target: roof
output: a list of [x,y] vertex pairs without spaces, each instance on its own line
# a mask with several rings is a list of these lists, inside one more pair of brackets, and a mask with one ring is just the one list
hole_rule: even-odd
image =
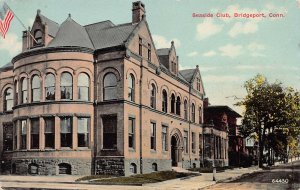
[[95,49],[103,49],[105,48],[118,46],[124,44],[134,30],[136,26],[131,23],[129,23],[118,25],[114,25],[109,21],[106,21],[98,23],[91,25],[84,26],[93,44]]
[[10,62],[4,65],[5,66],[0,67],[0,72],[8,71],[9,70],[13,69],[13,64]]
[[43,24],[47,24],[48,28],[48,32],[50,36],[55,37],[59,28],[59,24],[46,17],[38,12],[39,15]]
[[210,106],[203,108],[206,110],[204,111],[213,112],[224,112],[229,115],[237,118],[243,117],[241,115],[232,109],[228,106],[224,105],[208,105]]
[[71,46],[84,47],[92,49],[94,49],[94,47],[85,28],[77,23],[69,16],[61,25],[54,39],[49,43],[48,47],[58,47]]
[[158,56],[165,55],[169,55],[170,48],[163,48],[161,49],[157,49],[157,52]]
[[196,67],[195,69],[191,69],[181,70],[178,72],[189,82],[191,82],[193,78],[194,74],[196,70]]

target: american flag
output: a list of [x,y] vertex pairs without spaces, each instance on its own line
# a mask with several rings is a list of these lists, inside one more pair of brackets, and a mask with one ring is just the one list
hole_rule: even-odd
[[2,8],[0,10],[0,32],[2,35],[4,39],[5,37],[5,36],[9,28],[11,22],[14,17],[14,16],[13,12],[9,9],[8,5],[4,2]]

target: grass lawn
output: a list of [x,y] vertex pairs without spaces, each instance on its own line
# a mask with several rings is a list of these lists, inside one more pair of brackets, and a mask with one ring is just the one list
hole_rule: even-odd
[[92,179],[92,182],[102,184],[120,184],[127,185],[125,184],[132,185],[139,185],[147,183],[153,183],[160,182],[173,179],[186,177],[191,176],[196,176],[196,174],[190,173],[180,173],[173,171],[163,171],[159,172],[155,172],[147,174],[140,174],[134,175],[127,177],[119,177],[103,178],[103,176],[99,176],[99,178],[96,178],[96,176],[87,176],[83,178],[76,180],[77,181],[82,181],[82,179]]
[[97,179],[106,178],[110,178],[113,176],[107,175],[93,175],[89,176],[85,176],[75,180],[76,181],[87,181]]

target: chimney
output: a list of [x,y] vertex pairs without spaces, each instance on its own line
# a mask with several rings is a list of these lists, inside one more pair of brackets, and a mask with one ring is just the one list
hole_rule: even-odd
[[132,5],[132,22],[133,24],[136,23],[140,22],[145,14],[145,5],[140,1],[135,1],[137,2],[133,2]]
[[203,104],[204,108],[208,107],[210,105],[209,100],[208,98],[204,98]]

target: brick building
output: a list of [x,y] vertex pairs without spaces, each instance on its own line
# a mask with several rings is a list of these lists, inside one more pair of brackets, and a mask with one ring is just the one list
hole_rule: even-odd
[[216,166],[227,166],[231,163],[236,161],[231,156],[231,152],[235,150],[236,143],[234,145],[235,139],[239,139],[233,131],[237,129],[237,119],[242,116],[227,106],[213,105],[209,105],[208,100],[209,99],[205,99],[204,104],[204,115],[203,138],[203,161],[204,165],[211,165],[214,161]]
[[83,26],[75,22],[70,15],[61,25],[42,15],[39,10],[30,31],[23,31],[23,45],[22,52],[14,57],[11,62],[0,69],[0,137],[1,173],[50,175],[67,174],[78,175],[101,174],[126,175],[137,173],[148,173],[153,171],[170,170],[172,166],[187,168],[200,166],[202,145],[203,98],[205,94],[199,69],[179,70],[178,56],[173,42],[168,48],[156,49],[153,43],[150,30],[145,17],[145,5],[140,2],[133,2],[132,7],[132,21],[128,23],[117,25],[108,20]]

